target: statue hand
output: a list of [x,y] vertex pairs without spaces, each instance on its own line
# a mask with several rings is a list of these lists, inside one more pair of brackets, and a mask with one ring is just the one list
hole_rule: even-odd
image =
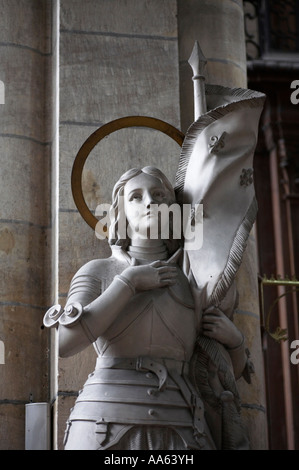
[[136,290],[149,290],[162,287],[174,285],[176,283],[177,275],[177,268],[168,264],[167,262],[163,261],[156,261],[150,264],[138,266],[131,266],[125,269],[122,274],[123,277],[127,278],[130,283],[134,286]]
[[224,345],[229,348],[235,348],[241,345],[243,338],[242,334],[231,320],[219,309],[215,307],[211,307],[206,310],[203,314],[202,319],[202,333],[207,336],[216,340]]

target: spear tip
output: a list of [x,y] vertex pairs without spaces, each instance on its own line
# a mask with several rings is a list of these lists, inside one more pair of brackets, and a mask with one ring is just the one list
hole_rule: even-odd
[[206,65],[207,61],[201,49],[197,40],[196,40],[190,57],[188,61],[188,62],[192,68],[194,75],[203,75],[204,69]]

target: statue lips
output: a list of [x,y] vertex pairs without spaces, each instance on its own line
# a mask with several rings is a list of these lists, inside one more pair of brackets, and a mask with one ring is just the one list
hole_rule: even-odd
[[150,219],[158,219],[157,216],[158,214],[153,211],[154,210],[150,210],[148,211],[142,215],[141,214],[141,218]]

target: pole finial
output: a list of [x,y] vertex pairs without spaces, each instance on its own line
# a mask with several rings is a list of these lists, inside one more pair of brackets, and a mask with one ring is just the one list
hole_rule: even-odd
[[207,109],[206,105],[205,86],[205,80],[204,71],[207,61],[201,49],[197,40],[196,40],[190,57],[188,62],[193,70],[194,98],[194,119],[197,120],[202,114],[206,113]]
[[204,78],[204,70],[207,63],[207,61],[199,45],[199,42],[196,40],[190,57],[188,61],[188,62],[192,68],[194,76],[194,78],[197,76],[203,76]]

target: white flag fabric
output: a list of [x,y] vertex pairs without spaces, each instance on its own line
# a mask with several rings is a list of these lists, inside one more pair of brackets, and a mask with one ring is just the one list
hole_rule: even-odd
[[185,268],[187,276],[193,281],[201,294],[202,307],[218,306],[226,294],[234,279],[241,262],[247,239],[255,219],[257,211],[253,178],[253,157],[257,142],[258,126],[265,99],[265,94],[246,89],[234,89],[213,85],[206,85],[206,94],[208,111],[192,124],[188,130],[182,148],[175,187],[179,203],[190,204],[193,208],[197,204],[203,204],[203,244],[198,250],[189,243],[185,248]]

